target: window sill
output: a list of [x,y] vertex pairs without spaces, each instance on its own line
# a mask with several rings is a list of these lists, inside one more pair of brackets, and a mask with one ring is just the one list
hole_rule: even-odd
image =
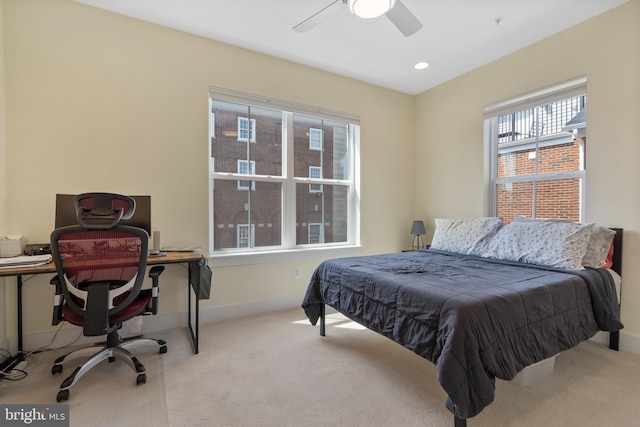
[[360,255],[362,247],[358,245],[353,245],[349,246],[331,246],[327,247],[266,251],[262,252],[228,253],[214,253],[209,255],[209,260],[208,264],[213,267],[237,266],[242,265],[271,263],[286,262],[318,258],[339,258]]

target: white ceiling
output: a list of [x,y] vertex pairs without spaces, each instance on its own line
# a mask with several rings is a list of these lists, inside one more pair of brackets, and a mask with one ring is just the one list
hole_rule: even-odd
[[[629,0],[401,0],[404,4],[425,26],[415,34],[405,38],[385,16],[367,20],[352,15],[346,6],[306,34],[293,31],[292,27],[335,0],[75,0],[82,3],[302,64],[409,94],[416,94],[624,3]],[[412,67],[417,61],[427,61],[431,65],[420,72]]]

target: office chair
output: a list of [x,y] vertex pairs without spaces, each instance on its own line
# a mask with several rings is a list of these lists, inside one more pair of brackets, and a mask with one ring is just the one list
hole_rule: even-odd
[[106,336],[106,344],[82,348],[56,359],[51,374],[62,373],[64,362],[81,357],[90,358],[61,383],[57,396],[58,402],[67,400],[72,386],[93,367],[105,360],[113,362],[120,357],[137,373],[136,384],[146,383],[146,368],[129,350],[150,345],[158,347],[160,353],[166,353],[167,348],[165,340],[145,338],[124,341],[118,332],[123,322],[139,315],[157,313],[158,278],[165,267],[155,265],[148,274],[152,279],[152,289],[142,289],[147,262],[149,236],[144,229],[119,224],[121,220],[130,219],[135,210],[135,200],[127,196],[105,193],[85,193],[75,197],[74,201],[77,214],[78,225],[58,228],[51,233],[51,251],[58,275],[50,281],[56,286],[56,291],[52,324],[56,325],[63,320],[83,328],[83,336]]

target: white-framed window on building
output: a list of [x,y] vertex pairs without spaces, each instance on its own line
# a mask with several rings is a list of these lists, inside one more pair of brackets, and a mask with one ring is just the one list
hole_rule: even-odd
[[309,149],[312,150],[322,150],[322,129],[310,128],[309,131]]
[[[255,175],[255,161],[249,161],[237,159],[237,173],[241,175]],[[255,181],[239,180],[237,183],[238,190],[249,190],[250,187],[252,191],[255,190]]]
[[322,224],[315,223],[313,224],[308,224],[308,243],[311,244],[316,244],[323,243],[322,240],[323,235],[322,230]]
[[256,142],[256,123],[255,119],[250,119],[246,117],[238,117],[238,134],[237,141],[245,141]]
[[531,218],[553,218],[581,222],[584,215],[584,183],[586,175],[586,78],[579,78],[485,107],[485,150],[488,168],[485,175],[488,183],[487,202],[489,214],[503,217],[506,223],[512,221],[517,214]]
[[237,248],[248,248],[252,246],[252,243],[255,238],[255,228],[253,224],[251,226],[248,224],[237,224]]
[[[210,255],[225,257],[239,253],[245,260],[247,251],[256,254],[311,250],[320,247],[350,248],[359,245],[359,117],[349,114],[212,87],[209,92],[216,128],[222,132],[215,138],[209,137],[209,185]],[[321,146],[321,150],[310,150],[310,134],[321,139],[313,143]],[[248,231],[241,233],[240,229],[248,225],[252,226],[250,238],[246,238]],[[238,136],[224,130],[234,130],[238,123]],[[321,224],[319,228],[310,229],[307,224]]]
[[[321,167],[313,166],[309,166],[309,178],[314,179],[322,179],[322,169]],[[314,193],[321,193],[323,190],[323,185],[321,184],[309,184],[309,192]]]

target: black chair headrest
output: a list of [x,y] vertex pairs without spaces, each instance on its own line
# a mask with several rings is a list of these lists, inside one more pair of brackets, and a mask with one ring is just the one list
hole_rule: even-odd
[[81,227],[89,229],[109,229],[114,227],[122,220],[127,220],[131,218],[135,211],[136,203],[134,199],[128,196],[110,193],[84,193],[75,196],[74,201],[78,223]]

